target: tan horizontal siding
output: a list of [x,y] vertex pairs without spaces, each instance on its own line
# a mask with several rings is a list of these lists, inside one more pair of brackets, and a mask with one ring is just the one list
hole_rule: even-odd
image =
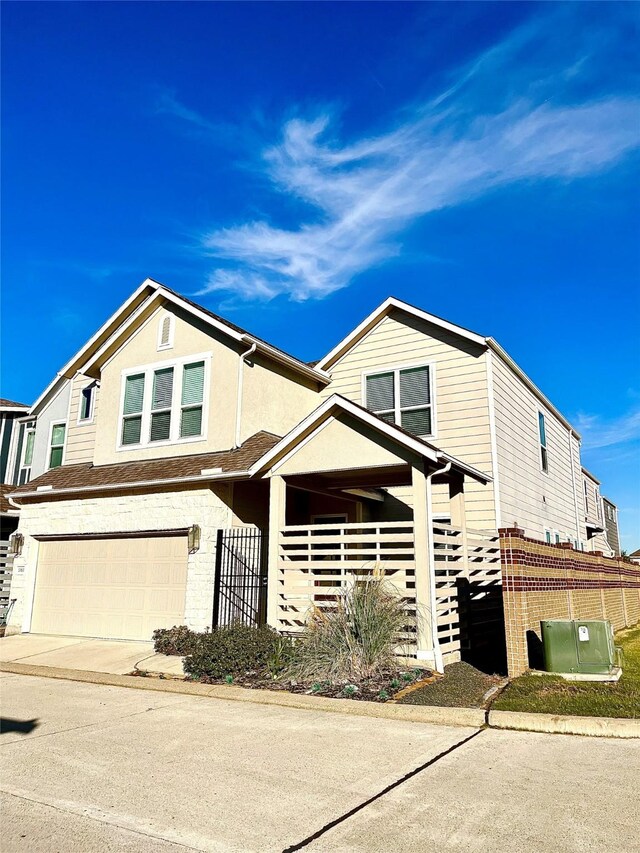
[[[526,533],[536,538],[543,538],[545,529],[559,532],[562,537],[581,538],[582,531],[576,527],[576,515],[573,484],[575,480],[575,451],[567,430],[557,417],[546,409],[533,394],[499,357],[492,355],[499,485],[502,524],[509,526],[516,524],[524,528]],[[541,471],[538,414],[541,410],[544,414],[547,440],[548,474]],[[572,476],[571,459],[574,454],[574,471]]]
[[72,384],[64,464],[76,464],[93,461],[95,447],[96,431],[99,403],[99,387],[94,385],[93,420],[89,423],[78,423],[78,415],[82,388],[83,389],[93,381],[87,376],[79,375],[73,379]]
[[[431,324],[408,317],[400,312],[394,312],[385,318],[331,369],[331,384],[321,392],[325,398],[337,392],[363,406],[362,386],[364,373],[407,365],[435,364],[435,382],[434,393],[436,434],[431,440],[437,447],[491,475],[492,463],[486,371],[483,349]],[[467,482],[465,489],[469,524],[484,528],[495,528],[495,512],[492,486]],[[434,513],[449,514],[449,494],[438,486],[434,491]],[[395,497],[412,506],[411,487],[390,490]]]

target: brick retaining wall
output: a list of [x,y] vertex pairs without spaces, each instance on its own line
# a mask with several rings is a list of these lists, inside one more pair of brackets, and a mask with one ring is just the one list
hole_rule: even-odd
[[548,544],[524,536],[520,528],[504,528],[499,531],[500,541],[506,639],[509,676],[517,676],[541,661],[529,659],[541,650],[540,621],[548,619],[608,619],[616,630],[640,623],[640,568],[627,561],[603,556],[601,552],[589,553],[574,550],[569,543]]

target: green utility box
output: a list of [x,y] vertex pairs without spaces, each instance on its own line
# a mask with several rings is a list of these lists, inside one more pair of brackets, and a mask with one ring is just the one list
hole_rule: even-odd
[[549,620],[541,622],[541,628],[545,667],[546,671],[560,674],[611,675],[617,668],[617,651],[614,644],[612,627],[610,621],[594,620]]

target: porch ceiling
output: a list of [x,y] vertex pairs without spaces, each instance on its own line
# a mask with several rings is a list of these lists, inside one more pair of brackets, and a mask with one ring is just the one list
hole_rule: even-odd
[[407,464],[402,464],[395,466],[388,466],[376,468],[358,469],[351,469],[295,475],[290,475],[285,478],[290,485],[301,488],[319,488],[325,491],[332,491],[348,489],[402,486],[411,485],[411,467]]

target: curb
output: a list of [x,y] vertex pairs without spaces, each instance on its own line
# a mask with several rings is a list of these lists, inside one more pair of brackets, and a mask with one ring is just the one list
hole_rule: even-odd
[[617,738],[640,738],[640,720],[615,718],[566,716],[538,713],[491,710],[488,715],[488,724],[490,728],[529,731],[547,733],[584,735],[591,736]]
[[283,691],[255,690],[229,685],[210,685],[173,679],[151,678],[5,662],[1,662],[0,672],[65,680],[102,685],[197,696],[304,710],[338,713],[354,716],[379,718],[400,721],[481,728],[486,724],[484,709],[458,708],[377,703],[294,694]]

